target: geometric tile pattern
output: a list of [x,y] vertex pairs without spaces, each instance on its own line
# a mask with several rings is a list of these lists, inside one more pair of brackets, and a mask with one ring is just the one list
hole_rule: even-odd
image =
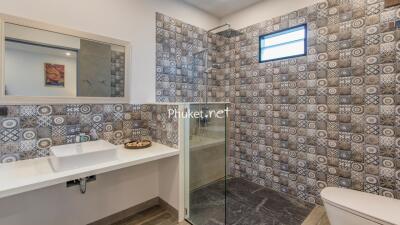
[[[156,13],[156,55],[156,98],[157,102],[206,102],[206,92],[209,101],[217,101],[221,87],[220,82],[225,81],[217,76],[218,64],[216,64],[218,53],[218,44],[222,45],[224,40],[220,37],[212,34],[208,34],[206,30],[199,28],[159,13]],[[206,53],[196,54],[207,48],[208,60],[208,65],[214,68],[206,73],[205,63],[206,59]]]
[[[178,142],[178,121],[166,118],[167,108],[172,106],[132,105],[126,104],[104,105],[99,104],[93,105],[86,104],[84,105],[35,105],[7,106],[9,113],[8,117],[0,117],[0,163],[34,158],[48,156],[50,147],[56,145],[70,144],[75,142],[75,137],[81,133],[89,134],[92,129],[96,130],[99,138],[104,139],[115,144],[122,144],[126,141],[142,138],[151,139],[156,142],[160,142],[169,146],[177,148]],[[157,116],[158,113],[163,116]],[[165,110],[162,114],[161,110]]]
[[[400,7],[384,8],[383,0],[329,0],[241,29],[242,35],[216,43],[217,52],[212,60],[220,66],[212,74],[224,81],[217,83],[217,90],[224,90],[224,94],[219,95],[222,99],[231,103],[231,117],[229,145],[229,165],[231,174],[291,195],[309,202],[321,203],[319,193],[325,186],[334,186],[353,189],[400,199],[400,30],[395,29],[394,21],[400,19]],[[262,63],[258,62],[259,36],[304,23],[308,24],[307,56]],[[167,53],[176,51],[162,39],[169,35],[169,43],[177,44],[183,40],[189,40],[196,35],[197,27],[178,35],[178,26],[171,28],[165,16],[157,15],[157,61],[162,63]],[[157,89],[158,101],[169,101],[168,87],[182,85],[178,81],[179,73],[171,70],[166,84],[157,79]],[[176,101],[184,101],[188,99],[171,98]],[[158,72],[169,69],[157,67]],[[182,67],[189,67],[189,59]]]
[[146,134],[151,137],[152,137],[153,141],[158,142],[162,144],[176,148],[178,148],[178,138],[179,132],[178,134],[179,126],[178,119],[174,117],[169,117],[168,114],[169,110],[178,110],[178,105],[144,105],[142,112],[146,114],[143,119],[147,124],[148,130],[146,131],[150,133]]

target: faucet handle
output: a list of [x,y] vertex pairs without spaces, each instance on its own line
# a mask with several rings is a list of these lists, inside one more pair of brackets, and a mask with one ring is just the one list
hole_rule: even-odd
[[99,139],[99,136],[96,129],[94,128],[92,128],[89,133],[90,138],[93,142],[94,141]]

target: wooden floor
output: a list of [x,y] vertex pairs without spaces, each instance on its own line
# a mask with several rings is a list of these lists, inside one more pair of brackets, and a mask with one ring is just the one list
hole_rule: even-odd
[[330,225],[325,209],[321,206],[316,206],[305,220],[302,224],[303,225]]
[[164,208],[160,206],[155,206],[142,212],[136,215],[132,216],[120,221],[113,224],[111,225],[179,225],[190,225],[187,223],[178,223],[178,220],[171,212]]
[[[160,206],[155,206],[138,214],[127,218],[111,225],[189,225],[189,223],[183,222],[179,224],[177,218],[171,212],[164,208]],[[303,225],[330,225],[324,207],[320,206],[316,206],[302,224]]]

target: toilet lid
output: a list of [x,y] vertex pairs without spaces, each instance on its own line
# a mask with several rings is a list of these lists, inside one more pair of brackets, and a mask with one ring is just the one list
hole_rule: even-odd
[[361,214],[379,221],[381,221],[392,224],[400,224],[400,200],[399,200],[358,191],[340,188],[329,187],[322,190],[321,195],[322,199],[327,201],[337,207],[356,213]]

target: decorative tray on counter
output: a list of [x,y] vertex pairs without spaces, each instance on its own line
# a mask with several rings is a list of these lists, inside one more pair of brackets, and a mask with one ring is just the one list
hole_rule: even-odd
[[124,147],[127,149],[144,149],[150,147],[152,144],[152,142],[148,140],[137,140],[129,142],[128,142],[124,144]]

